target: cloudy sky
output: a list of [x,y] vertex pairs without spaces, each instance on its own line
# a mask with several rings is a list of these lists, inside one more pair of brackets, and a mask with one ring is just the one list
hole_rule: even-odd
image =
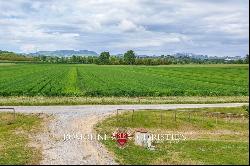
[[46,50],[73,49],[75,50],[86,49],[95,51],[99,53],[102,51],[109,51],[113,54],[123,53],[125,51],[131,49],[135,50],[137,54],[148,54],[152,55],[169,54],[177,52],[190,52],[200,54],[206,54],[212,56],[245,56],[249,51],[248,47],[249,43],[249,0],[139,0],[0,0],[0,50],[6,50],[25,53]]

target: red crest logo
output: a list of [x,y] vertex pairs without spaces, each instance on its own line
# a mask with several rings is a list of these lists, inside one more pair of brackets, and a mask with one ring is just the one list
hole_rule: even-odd
[[115,140],[116,138],[117,144],[118,142],[119,147],[124,148],[126,144],[127,143],[129,138],[133,136],[132,135],[124,130],[118,129],[117,131],[112,134],[112,136]]

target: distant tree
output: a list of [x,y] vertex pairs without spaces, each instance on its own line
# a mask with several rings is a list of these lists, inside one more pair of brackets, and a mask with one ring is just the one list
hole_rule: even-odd
[[109,64],[110,53],[108,52],[102,52],[99,57],[99,60],[100,64]]
[[77,62],[77,58],[74,54],[72,57],[72,62],[75,63]]
[[231,62],[233,63],[240,64],[244,64],[244,60],[240,59],[239,60],[233,61]]
[[87,62],[85,63],[89,64],[93,64],[95,60],[95,59],[99,59],[92,56],[88,56],[87,58]]
[[123,58],[119,58],[118,62],[119,62],[120,65],[124,64],[124,59]]
[[119,57],[111,56],[110,59],[110,64],[113,65],[119,65],[120,64],[119,61]]
[[130,64],[131,65],[135,64],[135,60],[136,58],[135,54],[133,50],[131,50],[127,51],[124,55],[124,60],[126,64]]
[[99,58],[93,58],[93,63],[95,64],[99,64]]
[[15,61],[33,61],[37,60],[37,59],[31,56],[25,56],[27,55],[18,54],[13,52],[5,51],[1,51],[0,49],[0,60]]
[[244,61],[246,64],[249,64],[249,54],[247,54]]
[[47,58],[45,57],[47,56],[41,56],[41,60],[45,62]]

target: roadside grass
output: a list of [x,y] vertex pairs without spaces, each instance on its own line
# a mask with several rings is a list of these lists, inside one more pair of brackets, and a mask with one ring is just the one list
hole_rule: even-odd
[[234,165],[238,165],[242,164],[247,165],[249,162],[249,156],[248,143],[244,142],[213,141],[201,140],[191,140],[187,141],[178,143],[164,143],[157,146],[157,150],[153,151],[150,151],[144,148],[134,145],[130,143],[125,149],[118,148],[115,142],[111,141],[105,143],[106,147],[115,154],[117,162],[124,164],[138,165],[165,164],[173,164],[177,165],[181,164],[185,165],[194,164],[215,164],[213,165],[219,164],[223,165],[227,164]]
[[[174,119],[174,111],[147,110],[143,111],[136,111],[133,113],[129,111],[122,112],[118,115],[111,116],[96,125],[95,129],[98,133],[111,135],[116,129],[121,127],[133,131],[136,129],[141,128],[147,129],[149,133],[155,134],[164,133],[181,133],[186,136],[186,141],[181,141],[177,143],[170,143],[168,140],[161,143],[155,143],[156,149],[157,150],[151,151],[141,147],[134,145],[133,141],[129,142],[125,149],[121,149],[117,147],[117,143],[113,140],[100,141],[115,155],[118,162],[122,164],[202,164],[249,164],[249,125],[248,114],[243,107],[236,107],[234,108],[208,108],[186,109],[179,109],[177,115],[176,122]],[[201,113],[202,110],[210,113],[217,112],[241,114],[245,115],[244,119],[241,117],[232,117],[229,119],[222,116],[218,117],[216,124],[216,117]],[[200,111],[201,112],[193,112],[189,120],[189,111]]]
[[[197,140],[193,140],[185,142],[184,142],[168,145],[170,144],[163,144],[161,148],[162,149],[167,149],[165,152],[171,155],[162,157],[162,161],[164,162],[168,162],[172,164],[185,164],[186,162],[189,164],[216,164],[220,165],[225,164],[235,165],[242,164],[247,164],[249,163],[249,159],[248,155],[249,155],[248,143],[244,142],[236,142],[218,141]],[[174,158],[168,157],[170,156],[174,156]]]
[[115,105],[124,104],[201,104],[224,103],[249,103],[249,97],[247,96],[203,96],[205,97],[199,96],[178,96],[156,97],[54,97],[36,96],[32,97],[24,96],[14,96],[6,97],[0,96],[0,106],[4,106],[9,105],[9,106],[18,105],[87,105],[98,104],[102,105],[117,104]]
[[41,159],[41,150],[37,147],[33,147],[29,145],[31,142],[30,137],[31,139],[31,134],[34,134],[40,131],[42,122],[42,118],[41,118],[36,115],[34,115],[16,114],[16,118],[15,120],[12,113],[4,112],[5,113],[0,113],[0,165],[17,165],[15,164],[21,165],[26,164],[24,165],[31,164],[38,164]]
[[[246,124],[248,120],[247,118],[248,114],[242,107],[233,107],[231,108],[197,108],[187,109],[165,110],[135,110],[134,114],[132,111],[133,110],[127,111],[126,110],[118,112],[118,116],[108,118],[108,119],[103,122],[109,126],[120,127],[137,128],[160,129],[176,130],[180,131],[181,130],[185,131],[192,130],[190,131],[199,130],[216,130],[220,129],[240,131],[243,130],[247,130],[248,128]],[[212,114],[217,112],[226,113],[231,113],[238,114],[237,118],[224,114],[220,115]],[[243,114],[246,116],[239,116]]]

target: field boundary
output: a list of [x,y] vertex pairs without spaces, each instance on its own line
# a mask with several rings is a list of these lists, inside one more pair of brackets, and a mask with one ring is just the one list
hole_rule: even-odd
[[191,96],[179,96],[157,97],[54,97],[36,96],[32,97],[24,96],[16,96],[6,97],[0,96],[0,106],[15,106],[19,105],[30,106],[34,105],[35,106],[42,105],[40,106],[47,105],[122,105],[126,104],[130,105],[147,104],[206,104],[227,103],[249,103],[249,96],[221,96],[213,97]]

